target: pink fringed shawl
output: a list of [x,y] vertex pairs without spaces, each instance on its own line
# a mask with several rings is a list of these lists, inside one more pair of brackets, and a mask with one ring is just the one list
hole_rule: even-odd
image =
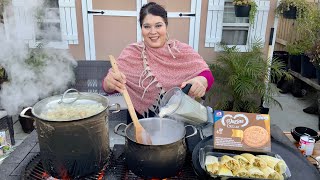
[[117,63],[121,72],[125,74],[126,78],[126,86],[136,111],[142,115],[150,109],[150,110],[154,111],[152,105],[157,106],[159,95],[174,87],[180,87],[183,82],[195,77],[203,71],[209,69],[208,66],[201,56],[188,45],[176,40],[170,40],[162,48],[153,48],[146,46],[143,42],[131,44],[129,45],[123,50],[118,58]]

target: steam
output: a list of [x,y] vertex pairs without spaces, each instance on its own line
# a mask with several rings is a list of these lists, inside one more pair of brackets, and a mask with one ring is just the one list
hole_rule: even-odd
[[[35,25],[39,24],[34,13],[35,13],[37,8],[43,8],[37,0],[25,3],[24,8],[28,12],[24,13],[29,17],[25,17],[29,23],[23,25],[23,27],[16,24],[13,17],[7,17],[6,20],[9,25],[10,32],[0,22],[0,65],[5,68],[7,75],[8,73],[9,82],[3,83],[0,92],[0,105],[7,111],[9,115],[14,115],[19,114],[23,107],[32,106],[41,99],[55,94],[59,94],[66,90],[69,84],[74,82],[74,77],[73,68],[77,64],[73,57],[69,54],[67,50],[59,50],[46,48],[44,42],[44,47],[39,49],[40,51],[35,51],[34,56],[39,57],[36,62],[30,63],[30,53],[31,51],[27,44],[18,36],[22,33],[32,34],[31,30],[38,33],[37,34],[45,43],[57,37],[60,37],[60,33],[58,29],[47,24],[46,28],[38,29],[34,31]],[[56,18],[58,14],[53,11],[43,16],[46,18]],[[12,7],[7,7],[7,12],[12,11]]]

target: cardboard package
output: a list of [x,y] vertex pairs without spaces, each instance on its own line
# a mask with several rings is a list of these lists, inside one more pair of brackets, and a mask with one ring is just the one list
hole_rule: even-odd
[[270,127],[270,116],[267,114],[263,114],[247,113],[239,112],[225,111],[216,110],[214,113],[214,148],[219,149],[223,149],[244,151],[267,152],[271,152]]

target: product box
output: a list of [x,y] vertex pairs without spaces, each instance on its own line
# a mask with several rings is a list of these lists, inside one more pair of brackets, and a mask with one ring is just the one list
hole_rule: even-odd
[[237,150],[244,151],[267,152],[271,152],[270,127],[270,116],[267,114],[263,114],[247,113],[239,112],[225,111],[216,110],[214,113],[214,148],[219,149]]
[[6,145],[7,145],[6,134],[6,132],[4,131],[0,131],[0,148],[1,148]]

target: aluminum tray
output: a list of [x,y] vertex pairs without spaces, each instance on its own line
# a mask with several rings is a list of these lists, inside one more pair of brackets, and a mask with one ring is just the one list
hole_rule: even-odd
[[[220,158],[224,155],[227,155],[232,157],[236,155],[239,155],[243,153],[250,153],[254,155],[267,155],[275,157],[279,159],[283,160],[281,156],[277,154],[271,152],[267,153],[261,152],[256,152],[238,151],[226,150],[214,149],[213,146],[209,145],[199,149],[199,159],[201,167],[208,175],[214,178],[221,179],[245,179],[260,180],[262,179],[254,178],[245,178],[232,176],[227,176],[213,175],[208,172],[207,171],[205,167],[205,159],[207,155],[211,155],[217,157],[219,160],[220,162]],[[290,178],[291,177],[291,173],[288,167],[283,175],[283,176],[285,180]]]

